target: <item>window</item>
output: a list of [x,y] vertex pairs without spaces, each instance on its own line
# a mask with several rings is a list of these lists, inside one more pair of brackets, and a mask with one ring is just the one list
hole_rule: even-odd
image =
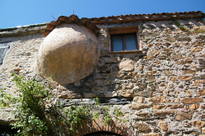
[[3,59],[6,53],[9,48],[9,46],[5,44],[0,44],[0,66],[3,62]]
[[112,51],[116,52],[119,51],[126,51],[135,50],[139,47],[137,45],[137,41],[136,37],[137,39],[136,33],[132,33],[130,34],[121,34],[111,35],[111,42],[112,48],[111,46]]

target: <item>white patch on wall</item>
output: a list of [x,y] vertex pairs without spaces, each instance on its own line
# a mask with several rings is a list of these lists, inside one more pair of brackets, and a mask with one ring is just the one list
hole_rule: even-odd
[[9,47],[8,43],[0,43],[0,66],[3,62],[4,57],[10,46]]

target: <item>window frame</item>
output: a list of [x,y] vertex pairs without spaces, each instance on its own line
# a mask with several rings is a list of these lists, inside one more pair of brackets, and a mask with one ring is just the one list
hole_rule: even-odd
[[[10,46],[6,43],[0,43],[0,51],[2,48],[3,52],[0,57],[0,65],[2,65],[3,64],[4,58],[6,54],[10,48]],[[4,46],[4,44],[5,44],[5,45]]]
[[[138,39],[137,32],[132,32],[130,33],[126,33],[114,34],[110,34],[111,46],[111,52],[129,52],[138,51],[139,49]],[[131,50],[127,50],[127,46],[125,40],[126,40],[125,36],[127,35],[132,35],[136,38],[134,38],[135,42],[135,49]],[[114,51],[113,48],[114,50],[113,37],[114,36],[118,36],[122,37],[120,38],[122,41],[122,50],[118,51]]]
[[[143,52],[139,49],[141,49],[139,37],[139,26],[137,25],[132,25],[128,26],[128,25],[125,26],[120,24],[120,25],[113,26],[108,28],[107,31],[109,35],[109,52],[112,54],[131,54],[136,53],[140,54]],[[117,51],[113,51],[112,46],[112,42],[111,37],[112,35],[125,34],[131,34],[134,33],[135,35],[136,44],[137,48],[134,50],[125,50]]]

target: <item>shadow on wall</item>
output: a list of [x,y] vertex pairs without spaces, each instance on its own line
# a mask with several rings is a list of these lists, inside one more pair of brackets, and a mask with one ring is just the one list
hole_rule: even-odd
[[[131,54],[108,54],[100,57],[98,64],[95,70],[92,74],[78,82],[66,85],[66,89],[79,93],[82,97],[86,98],[97,97],[134,97],[132,96],[132,92],[129,93],[125,92],[126,88],[123,88],[122,84],[129,84],[130,80],[133,80],[131,75],[130,75],[134,70],[134,63],[138,61],[139,59],[143,57],[143,54],[135,53]],[[126,64],[119,64],[123,62]]]

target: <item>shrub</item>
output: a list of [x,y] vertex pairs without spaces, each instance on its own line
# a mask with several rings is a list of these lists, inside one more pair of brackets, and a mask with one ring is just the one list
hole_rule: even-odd
[[[63,107],[57,104],[59,102],[52,104],[51,96],[52,96],[49,92],[45,87],[34,80],[27,80],[21,76],[15,74],[13,80],[18,88],[19,93],[18,97],[13,97],[5,92],[0,90],[0,95],[4,98],[1,100],[0,98],[1,105],[6,106],[11,102],[15,100],[15,112],[14,110],[16,120],[13,124],[13,127],[18,130],[17,136],[46,136],[50,135],[55,136],[63,134],[63,133],[67,135],[75,133],[79,127],[83,122],[102,117],[104,123],[107,124],[111,123],[112,119],[111,115],[109,113],[109,106],[101,106],[99,98],[95,98],[95,105],[74,105],[67,107]],[[118,108],[114,113],[117,117],[122,116],[122,114]]]
[[15,81],[16,85],[19,89],[19,96],[17,99],[18,103],[16,108],[15,110],[15,114],[16,122],[12,125],[14,125],[14,128],[18,129],[18,135],[26,136],[43,135],[45,135],[44,136],[48,134],[47,132],[48,128],[45,115],[45,103],[46,99],[48,96],[48,90],[47,90],[35,80],[25,80],[23,77],[15,75],[14,76],[13,80]]

